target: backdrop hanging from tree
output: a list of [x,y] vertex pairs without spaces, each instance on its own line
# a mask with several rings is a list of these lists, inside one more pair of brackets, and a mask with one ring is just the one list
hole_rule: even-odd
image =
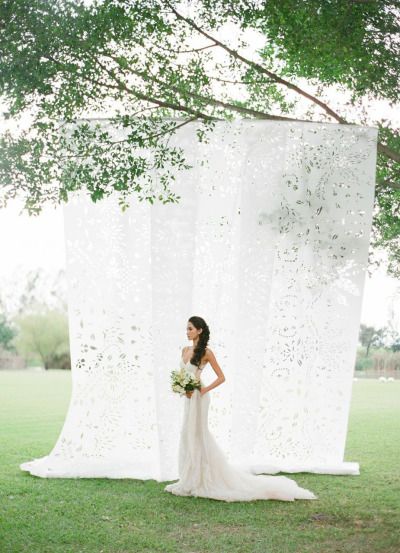
[[[178,477],[177,455],[183,400],[170,391],[170,371],[178,367],[188,319],[193,314],[203,316],[211,327],[211,346],[226,375],[226,383],[212,391],[209,425],[231,462],[249,467],[252,472],[303,471],[358,475],[358,463],[343,460],[374,197],[377,129],[346,125],[265,121],[217,122],[207,141],[199,142],[195,123],[182,126],[171,139],[169,147],[183,153],[191,170],[175,170],[175,192],[181,196],[180,205],[134,201],[123,211],[116,192],[97,204],[85,193],[75,193],[65,208],[70,329],[73,370],[73,393],[65,425],[50,455],[22,464],[21,468],[41,477],[101,477],[170,480]],[[110,132],[114,141],[125,138],[106,122],[90,122],[88,128],[99,133]],[[150,177],[162,187],[163,168],[154,166]],[[209,365],[202,375],[206,382],[216,377]],[[143,150],[143,158],[149,160],[152,154]]]

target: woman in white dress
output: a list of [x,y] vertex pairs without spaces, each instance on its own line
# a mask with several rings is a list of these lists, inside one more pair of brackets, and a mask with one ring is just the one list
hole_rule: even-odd
[[[187,321],[187,338],[193,341],[193,346],[183,348],[180,362],[182,367],[200,377],[201,389],[186,393],[183,420],[179,446],[179,480],[166,486],[164,490],[180,496],[194,496],[226,501],[249,501],[257,499],[291,501],[298,499],[318,499],[311,491],[300,487],[293,479],[283,476],[256,475],[234,467],[229,463],[208,428],[208,413],[210,402],[210,391],[224,382],[226,378],[211,349],[207,347],[210,334],[208,326],[202,317],[194,316]],[[218,377],[209,385],[205,387],[201,381],[201,372],[208,362]]]

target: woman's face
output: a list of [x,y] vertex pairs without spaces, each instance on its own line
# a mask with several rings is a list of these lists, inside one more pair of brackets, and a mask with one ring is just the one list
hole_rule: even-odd
[[187,326],[187,337],[189,340],[193,340],[198,336],[201,331],[201,330],[196,329],[192,323],[188,321]]

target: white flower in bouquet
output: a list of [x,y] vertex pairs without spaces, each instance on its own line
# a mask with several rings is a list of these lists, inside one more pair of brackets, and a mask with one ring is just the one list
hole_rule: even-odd
[[192,391],[196,389],[200,389],[201,385],[200,380],[191,373],[183,368],[179,370],[173,370],[170,375],[171,379],[171,383],[172,391],[181,395],[185,395],[187,392]]

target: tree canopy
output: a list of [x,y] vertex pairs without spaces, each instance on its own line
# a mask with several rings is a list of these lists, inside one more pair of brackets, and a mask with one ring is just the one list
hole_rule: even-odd
[[0,313],[0,348],[7,350],[13,350],[13,346],[12,342],[16,334],[16,330],[14,326],[9,322],[3,313]]
[[[115,191],[119,193],[121,208],[127,207],[132,192],[144,201],[178,202],[179,198],[173,191],[173,170],[190,170],[182,150],[169,144],[168,139],[178,128],[191,122],[196,124],[198,139],[205,140],[217,120],[239,118],[315,121],[374,126],[379,128],[377,180],[373,225],[372,247],[384,247],[389,252],[389,273],[400,277],[400,130],[391,120],[374,116],[373,102],[383,101],[393,108],[399,104],[400,26],[400,5],[398,0],[276,0],[261,1],[233,0],[200,0],[183,4],[172,0],[98,0],[93,2],[61,0],[2,0],[0,31],[0,93],[5,104],[5,117],[13,123],[0,139],[0,206],[15,197],[22,197],[29,213],[38,213],[45,202],[66,202],[71,191],[85,189],[95,202]],[[89,124],[85,118],[107,116],[110,126]],[[151,179],[151,170],[155,166],[161,175],[155,184]],[[124,139],[116,139],[113,130],[124,130]]]
[[53,362],[61,355],[69,354],[69,346],[68,320],[65,313],[57,310],[46,310],[43,305],[42,312],[29,313],[16,317],[15,322],[18,328],[18,333],[14,341],[16,349],[20,355],[24,356],[28,359],[33,356],[38,356],[43,364],[45,370],[51,368]]

